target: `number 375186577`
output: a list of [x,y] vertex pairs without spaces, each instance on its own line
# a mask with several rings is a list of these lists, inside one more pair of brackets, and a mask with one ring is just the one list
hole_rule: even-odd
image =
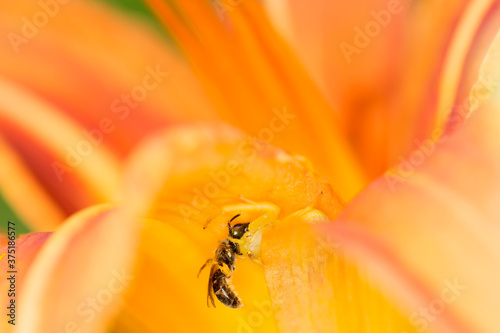
[[7,260],[8,258],[8,266],[10,270],[14,270],[16,265],[16,256],[15,258],[16,252],[16,233],[15,222],[9,221],[8,222],[8,238],[9,240],[8,245],[8,249],[7,253],[8,255]]

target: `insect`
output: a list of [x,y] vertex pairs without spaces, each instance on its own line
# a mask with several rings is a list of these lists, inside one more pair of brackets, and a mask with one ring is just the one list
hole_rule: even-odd
[[242,223],[231,226],[231,222],[241,215],[239,213],[228,222],[228,237],[220,243],[215,252],[215,257],[212,259],[208,259],[206,263],[202,266],[198,275],[208,264],[213,263],[209,276],[207,304],[210,307],[210,302],[215,308],[214,294],[221,303],[231,308],[238,308],[242,306],[241,299],[237,296],[230,283],[231,276],[235,269],[236,256],[242,254],[238,243],[233,241],[241,239],[248,230],[249,223]]
[[[212,264],[210,269],[208,285],[207,305],[215,307],[214,293],[219,301],[230,308],[238,308],[243,305],[241,299],[238,297],[231,284],[232,275],[235,270],[236,259],[239,257],[247,258],[255,262],[260,263],[260,245],[264,231],[278,221],[278,216],[280,212],[280,208],[274,204],[268,203],[253,203],[249,204],[238,204],[225,206],[219,214],[214,219],[210,219],[204,226],[204,230],[209,223],[226,220],[232,216],[227,223],[228,233],[228,237],[218,244],[214,257],[206,261],[199,271],[198,276],[208,264]],[[318,220],[325,220],[328,218],[323,213],[310,207],[308,207],[287,216],[282,222],[292,217],[302,217],[309,221]],[[238,223],[231,227],[231,222],[238,219],[252,222]]]

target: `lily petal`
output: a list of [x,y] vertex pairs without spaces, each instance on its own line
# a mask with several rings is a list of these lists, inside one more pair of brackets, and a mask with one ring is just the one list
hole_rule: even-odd
[[[150,219],[143,230],[139,255],[140,261],[134,290],[129,297],[124,312],[120,315],[117,327],[129,326],[153,332],[163,332],[166,324],[183,331],[192,331],[199,329],[215,332],[243,327],[257,327],[264,332],[275,332],[275,327],[265,281],[260,267],[248,260],[238,260],[233,280],[235,289],[240,294],[244,304],[243,308],[232,310],[217,302],[217,309],[207,308],[207,275],[202,274],[200,279],[195,278],[202,264],[211,257],[220,242],[227,237],[227,220],[214,219],[204,231],[203,226],[220,214],[223,207],[232,204],[272,203],[280,207],[280,218],[307,207],[319,209],[332,219],[339,213],[342,205],[329,184],[313,172],[307,162],[262,142],[258,142],[231,127],[216,124],[202,126],[182,127],[154,137],[132,156],[128,176],[129,193],[134,193],[127,205],[136,209],[137,213]],[[185,312],[188,307],[190,315],[200,320],[187,322],[179,314]]]
[[[262,253],[267,280],[280,329],[287,331],[408,332],[422,331],[457,332],[497,332],[494,308],[498,307],[498,295],[492,293],[500,274],[498,262],[500,255],[498,244],[498,201],[500,197],[497,184],[500,179],[500,147],[496,138],[499,128],[500,95],[495,102],[473,113],[470,121],[464,124],[464,118],[448,127],[447,132],[426,148],[426,153],[416,166],[412,156],[402,165],[375,182],[350,203],[335,222],[318,225],[320,237],[301,222],[265,234]],[[499,44],[497,38],[480,70],[481,77],[486,75],[497,83],[499,71],[497,57]],[[311,308],[315,309],[312,316],[306,310]],[[361,316],[371,319],[365,321],[358,320]],[[385,321],[376,321],[371,318],[385,318]],[[478,99],[474,90],[470,98]]]
[[338,126],[337,117],[286,43],[274,30],[257,1],[243,1],[231,6],[217,2],[216,9],[226,26],[222,24],[211,6],[206,1],[177,1],[149,0],[148,2],[174,37],[179,46],[196,70],[222,119],[242,129],[261,140],[277,145],[298,154],[307,155],[322,174],[332,182],[343,199],[349,201],[366,183],[365,176],[343,139]]
[[[41,230],[45,228],[52,231],[58,224],[58,222],[63,220],[64,215],[59,206],[32,174],[30,169],[23,161],[20,155],[15,151],[0,137],[0,159],[2,162],[2,172],[0,172],[0,189],[3,197],[7,199],[9,206],[19,213],[22,220],[27,222],[32,230]],[[26,202],[30,202],[30,209],[22,209],[26,206]]]
[[59,332],[78,329],[82,332],[103,332],[109,326],[121,304],[121,296],[130,286],[132,267],[136,257],[137,220],[122,210],[113,209],[108,205],[101,205],[79,212],[67,220],[51,237],[36,257],[25,280],[21,296],[19,312],[23,314],[16,328],[18,332]]
[[[12,41],[12,34],[22,35],[23,17],[29,19],[41,9],[38,3],[27,0],[22,0],[12,4],[2,4],[2,29],[8,37],[1,42],[2,54],[1,71],[6,76],[64,110],[73,118],[88,129],[97,128],[104,115],[109,116],[119,125],[113,133],[107,133],[107,144],[122,154],[130,149],[138,139],[153,129],[163,126],[173,119],[179,120],[192,119],[211,119],[212,115],[209,104],[200,89],[196,79],[187,66],[168,45],[163,38],[135,18],[123,15],[110,7],[98,3],[78,0],[59,7],[58,11],[48,25],[39,30],[37,34],[17,47]],[[144,84],[144,77],[152,72],[158,75],[150,82],[147,97],[123,111],[124,103],[114,106],[113,102],[136,87]],[[88,25],[90,19],[95,25],[96,29]],[[126,34],[126,39],[114,37]],[[169,78],[164,72],[168,72],[173,79]],[[103,27],[109,33],[103,34]]]
[[[270,16],[290,42],[305,64],[332,104],[339,106],[344,117],[349,113],[358,114],[358,110],[350,110],[354,107],[349,105],[357,87],[358,96],[366,92],[367,88],[373,89],[380,88],[378,95],[382,93],[393,78],[398,58],[402,33],[397,31],[402,28],[405,15],[410,9],[405,3],[393,2],[385,0],[370,1],[362,0],[347,2],[335,2],[320,0],[305,2],[291,0],[280,0],[276,1],[265,1],[267,10]],[[360,45],[363,40],[357,37],[359,31],[364,32],[368,23],[377,19],[385,21],[374,36],[367,36],[366,45]],[[373,61],[377,61],[378,66],[373,66]],[[366,88],[358,92],[361,87]],[[376,91],[371,94],[377,95]]]
[[5,247],[8,243],[9,240],[8,240],[7,236],[6,236],[2,234],[0,234],[0,246],[1,248]]
[[[434,152],[423,160],[416,170],[401,175],[402,168],[396,169],[376,181],[345,209],[335,224],[325,227],[336,237],[343,240],[344,246],[358,261],[358,266],[369,267],[383,292],[399,303],[417,328],[450,332],[496,332],[500,329],[497,314],[500,296],[497,286],[500,275],[499,221],[500,213],[497,203],[500,199],[499,185],[500,179],[500,145],[497,138],[500,122],[500,97],[498,93],[494,100],[476,111],[460,128],[442,138]],[[432,318],[422,319],[422,309],[433,312]]]
[[[166,327],[175,332],[194,332],[198,331],[213,332],[231,331],[239,326],[249,325],[248,318],[258,311],[258,324],[262,332],[275,332],[274,323],[271,314],[271,306],[262,274],[253,262],[238,264],[233,283],[240,297],[244,299],[245,305],[242,309],[232,310],[219,303],[215,309],[207,307],[207,275],[202,273],[198,279],[196,276],[201,266],[213,253],[205,242],[203,249],[197,241],[192,238],[192,234],[203,237],[200,227],[191,226],[191,235],[187,233],[189,226],[180,230],[164,222],[149,220],[145,225],[142,233],[139,254],[139,266],[132,287],[132,291],[126,300],[126,305],[118,318],[116,326],[118,330],[131,331],[164,332]],[[197,320],[187,320],[186,314]],[[248,287],[248,281],[252,281]]]
[[[266,1],[270,15],[278,26],[284,27],[283,21],[289,22],[285,34],[330,103],[338,111],[342,130],[350,145],[370,178],[378,176],[387,167],[385,150],[388,143],[388,125],[394,97],[399,87],[399,68],[403,61],[405,35],[408,18],[411,8],[407,1],[396,1],[380,0],[374,1],[358,0],[345,2],[322,0],[304,2],[299,0],[279,1],[283,6],[276,6],[276,1]],[[288,8],[289,18],[283,18],[282,7]]]
[[[399,157],[407,154],[435,131],[440,131],[449,115],[457,108],[462,108],[472,84],[476,79],[477,68],[499,26],[500,9],[496,1],[454,1],[448,0],[417,3],[410,1],[351,1],[345,4],[318,0],[309,2],[295,1],[268,1],[270,13],[279,26],[285,26],[286,35],[313,75],[332,104],[339,110],[346,135],[355,152],[371,179],[378,177],[389,167],[398,162]],[[347,45],[358,51],[345,54],[341,49]],[[282,7],[286,7],[290,17],[283,18]],[[379,31],[374,34],[370,29]],[[277,7],[276,2],[283,4]]]
[[[389,159],[396,164],[401,154],[407,154],[420,145],[421,141],[442,130],[450,116],[455,112],[469,113],[468,95],[477,77],[478,69],[500,27],[500,8],[496,1],[484,0],[485,1],[445,2],[447,4],[429,3],[416,13],[414,31],[415,39],[420,39],[427,44],[422,46],[422,52],[429,54],[434,48],[441,57],[425,57],[422,53],[412,52],[406,57],[405,68],[409,69],[403,79],[403,89],[398,97],[400,101],[395,104],[406,112],[394,113],[392,120],[394,130],[389,151]],[[426,13],[430,13],[436,11],[428,30],[422,32],[422,25],[416,20],[428,19]],[[401,126],[402,121],[414,123],[413,129]],[[444,6],[450,9],[446,11],[439,10]]]
[[416,332],[409,322],[387,298],[376,288],[364,269],[356,266],[345,258],[339,243],[332,237],[318,237],[318,231],[299,217],[266,233],[262,245],[262,259],[267,285],[270,291],[276,321],[280,332]]
[[[401,89],[391,110],[390,129],[388,138],[386,167],[396,164],[407,154],[416,149],[430,136],[439,135],[447,119],[457,109],[468,109],[467,99],[469,91],[476,78],[477,69],[499,27],[500,9],[496,1],[447,1],[427,3],[414,7],[407,39],[410,45],[404,54]],[[442,12],[443,6],[449,9]],[[424,25],[423,21],[430,23]],[[429,56],[434,54],[439,56]]]
[[[33,171],[29,178],[45,188],[49,198],[35,194],[41,191],[28,192],[26,202],[53,202],[47,205],[53,213],[42,218],[51,223],[45,225],[19,204],[14,204],[18,214],[27,218],[29,226],[46,230],[61,222],[64,217],[92,204],[117,200],[118,180],[121,169],[118,165],[139,139],[151,132],[171,123],[195,118],[200,120],[213,119],[215,115],[196,78],[188,67],[157,33],[136,20],[118,13],[102,4],[76,0],[66,4],[55,2],[48,5],[53,12],[49,23],[40,28],[33,24],[33,17],[41,17],[43,10],[40,3],[29,0],[21,0],[14,3],[0,3],[0,32],[7,37],[0,40],[0,80],[2,86],[0,100],[0,128],[6,143],[16,150],[20,161]],[[1,189],[9,202],[17,202],[14,188]],[[140,101],[134,99],[146,83],[148,87],[146,96],[139,96]],[[124,34],[127,38],[114,38]],[[103,35],[102,28],[109,32]],[[2,178],[10,177],[5,173]]]
[[[64,115],[60,110],[56,110],[51,106],[10,81],[0,80],[0,116],[7,121],[2,122],[2,128],[10,143],[26,156],[38,162],[38,178],[41,179],[46,188],[52,188],[54,193],[60,195],[56,198],[67,212],[80,208],[77,204],[86,205],[96,201],[116,200],[118,187],[119,167],[116,158],[105,148],[101,146],[91,147],[89,151],[85,151],[84,157],[76,153],[71,154],[68,150],[69,146],[79,147],[83,141],[80,135],[79,127]],[[64,189],[72,190],[74,201],[68,199],[64,200],[67,194]],[[82,183],[88,187],[84,192],[77,187]],[[38,142],[38,147],[29,145],[30,141]],[[16,127],[22,130],[16,133]],[[74,171],[76,176],[70,177]],[[18,112],[21,108],[25,112]],[[71,177],[66,184],[65,181]]]
[[[51,233],[32,233],[19,237],[15,242],[15,246],[8,247],[8,238],[1,235],[0,248],[0,271],[5,272],[5,277],[0,282],[0,286],[5,292],[0,299],[0,303],[5,310],[11,303],[13,299],[15,308],[14,312],[16,316],[14,318],[8,317],[1,321],[0,326],[2,332],[12,332],[15,327],[19,324],[20,317],[19,310],[19,300],[27,274],[28,274],[34,259],[42,247],[50,237]],[[15,276],[15,281],[7,280],[11,273]],[[15,288],[11,288],[11,282],[15,284]],[[14,248],[15,252],[8,252]],[[8,320],[13,320],[11,325]],[[15,265],[10,268],[10,264]]]

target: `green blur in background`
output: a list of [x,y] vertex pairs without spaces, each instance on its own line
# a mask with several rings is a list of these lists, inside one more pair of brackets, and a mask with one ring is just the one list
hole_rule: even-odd
[[3,234],[7,232],[8,225],[8,221],[12,221],[16,223],[16,235],[18,236],[21,234],[26,233],[30,231],[25,225],[21,219],[12,211],[3,198],[0,194],[0,214],[1,218],[0,225],[0,229]]

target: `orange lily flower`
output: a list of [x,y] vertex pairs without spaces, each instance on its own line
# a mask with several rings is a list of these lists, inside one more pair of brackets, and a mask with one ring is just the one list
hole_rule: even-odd
[[[7,235],[0,237],[0,268],[8,276],[0,281],[1,303],[7,314],[0,325],[4,332],[331,332],[499,332],[496,314],[499,301],[498,191],[500,180],[500,147],[495,137],[500,125],[500,96],[494,93],[500,81],[500,5],[489,0],[423,3],[359,0],[346,4],[319,0],[306,4],[299,1],[236,1],[146,0],[173,39],[173,47],[147,25],[101,4],[77,0],[20,1],[0,5],[0,29],[6,37],[0,43],[0,155],[4,166],[0,172],[0,193],[12,209],[35,232],[19,237],[14,221],[6,226]],[[196,273],[228,235],[228,219],[250,223],[239,248],[243,250],[229,282],[230,264],[215,269],[228,276],[228,286],[236,291],[244,306],[234,310],[215,300],[216,309],[208,307],[211,286],[207,272]]]

